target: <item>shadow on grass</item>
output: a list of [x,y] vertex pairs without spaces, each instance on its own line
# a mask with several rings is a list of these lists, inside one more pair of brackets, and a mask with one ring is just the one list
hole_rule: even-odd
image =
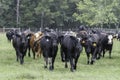
[[26,73],[19,75],[15,78],[18,79],[26,79],[31,80],[36,79],[36,77],[30,74]]

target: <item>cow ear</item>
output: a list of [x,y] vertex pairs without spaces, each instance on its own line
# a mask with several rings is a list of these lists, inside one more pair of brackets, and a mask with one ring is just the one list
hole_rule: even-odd
[[21,37],[21,33],[17,33],[16,35],[17,37]]
[[70,38],[75,40],[76,38],[74,36],[70,36]]
[[31,39],[29,38],[33,35],[29,34],[25,36],[27,37],[25,38],[29,39]]
[[26,37],[31,37],[33,35],[31,34],[27,34]]
[[51,37],[49,36],[45,36],[46,39],[51,39]]
[[64,38],[64,36],[62,35],[60,36],[58,36],[58,42],[60,42],[61,43]]

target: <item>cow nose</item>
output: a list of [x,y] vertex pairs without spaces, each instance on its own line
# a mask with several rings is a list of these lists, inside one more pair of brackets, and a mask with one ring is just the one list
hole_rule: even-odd
[[25,44],[25,41],[22,41],[22,44]]
[[53,42],[53,46],[56,46],[58,44],[54,43]]
[[112,42],[108,42],[108,44],[112,44]]

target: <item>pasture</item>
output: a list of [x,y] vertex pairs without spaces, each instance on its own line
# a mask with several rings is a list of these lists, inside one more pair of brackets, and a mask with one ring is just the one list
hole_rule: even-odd
[[13,48],[11,43],[7,41],[6,37],[4,33],[1,33],[0,36],[0,80],[120,80],[120,42],[115,39],[114,42],[112,54],[112,59],[109,59],[108,54],[108,53],[105,54],[105,58],[101,58],[101,59],[96,61],[94,65],[87,65],[87,60],[86,55],[84,51],[84,49],[81,54],[77,65],[77,69],[75,72],[71,72],[70,69],[70,68],[65,69],[64,67],[64,63],[61,62],[60,54],[58,50],[57,56],[55,62],[55,67],[54,71],[49,71],[48,69],[44,69],[44,64],[43,57],[39,58],[40,59],[33,60],[32,51],[31,54],[32,57],[25,56],[24,60],[24,64],[22,65],[19,64],[19,62],[16,62],[16,58],[15,51]]

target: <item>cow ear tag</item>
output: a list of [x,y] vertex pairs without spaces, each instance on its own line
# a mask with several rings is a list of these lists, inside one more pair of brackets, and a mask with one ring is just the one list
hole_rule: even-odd
[[48,42],[49,40],[50,39],[45,40]]
[[85,41],[82,41],[82,43],[85,43]]
[[96,45],[96,43],[93,43],[94,48]]

